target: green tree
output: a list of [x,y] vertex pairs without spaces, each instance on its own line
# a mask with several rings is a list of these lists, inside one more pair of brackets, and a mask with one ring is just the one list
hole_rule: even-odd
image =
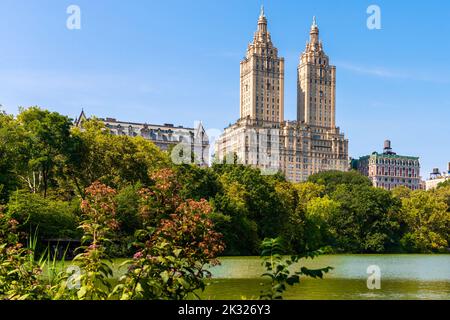
[[411,195],[412,190],[409,188],[404,186],[401,186],[397,187],[392,190],[392,195],[397,198],[401,200],[405,198],[409,198]]
[[43,110],[37,107],[31,107],[27,109],[22,109],[17,119],[26,132],[27,151],[20,164],[22,165],[21,176],[23,180],[27,182],[32,192],[37,192],[37,189],[42,189],[45,198],[47,195],[49,185],[54,177],[55,167],[63,164],[71,147],[70,128],[72,124],[71,120],[67,117],[54,112]]
[[245,192],[240,184],[236,183],[226,186],[225,194],[218,194],[211,202],[215,212],[211,217],[216,225],[218,231],[224,235],[224,240],[227,245],[225,254],[229,255],[254,254],[256,248],[259,242],[258,231],[258,226],[256,222],[250,219],[248,209],[243,199]]
[[219,191],[220,186],[218,182],[216,173],[210,168],[200,167],[194,164],[183,164],[174,167],[178,180],[181,186],[180,195],[182,198],[198,200],[203,199],[212,199]]
[[405,248],[410,251],[429,252],[438,251],[442,251],[449,246],[448,242],[450,230],[450,214],[447,203],[435,192],[428,192],[419,190],[411,193],[410,198],[404,198],[401,214],[402,218],[406,223],[408,227],[408,231],[402,239],[402,243]]
[[214,173],[218,175],[219,191],[211,201],[214,207],[216,213],[222,214],[220,226],[224,226],[229,221],[228,228],[218,230],[224,235],[228,250],[227,253],[238,251],[245,254],[256,254],[258,251],[258,244],[261,238],[276,236],[282,233],[288,216],[288,209],[283,206],[283,201],[276,189],[279,183],[285,181],[281,175],[267,176],[261,174],[260,170],[251,167],[240,165],[215,164],[212,169]]
[[19,123],[15,120],[13,116],[0,112],[0,203],[6,203],[9,196],[10,192],[20,187],[21,183],[16,170],[17,167],[20,162],[20,156],[23,152],[24,132],[23,128],[19,126]]
[[445,188],[450,187],[450,179],[447,180],[438,184],[438,189],[441,188]]
[[352,252],[356,253],[367,252],[381,252],[393,250],[398,242],[397,236],[400,228],[398,216],[400,209],[400,201],[392,196],[390,192],[385,190],[364,185],[350,185],[340,184],[331,195],[331,199],[339,203],[339,210],[335,211],[328,221],[329,229],[334,239],[334,243],[337,249],[344,252]]
[[309,176],[308,181],[325,186],[325,193],[329,194],[336,190],[339,185],[357,185],[372,186],[371,181],[366,177],[362,175],[358,172],[353,170],[348,172],[334,171],[326,171],[315,174]]
[[339,214],[340,209],[340,203],[331,199],[327,196],[310,199],[306,206],[305,233],[304,237],[305,247],[303,250],[316,250],[328,246],[332,243],[331,235],[329,229],[329,220]]
[[163,152],[150,141],[140,137],[135,137],[112,135],[109,131],[100,121],[93,119],[83,123],[83,131],[76,128],[73,129],[73,134],[80,143],[78,159],[75,163],[73,173],[83,188],[98,180],[117,189],[140,182],[147,186],[150,182],[148,173],[164,167],[170,167],[170,162],[167,154]]
[[79,201],[75,200],[68,202],[46,198],[39,194],[32,194],[26,191],[17,191],[12,194],[9,202],[7,208],[9,215],[20,223],[19,231],[31,236],[36,233],[40,239],[71,238],[78,238],[79,236],[77,229],[79,209]]

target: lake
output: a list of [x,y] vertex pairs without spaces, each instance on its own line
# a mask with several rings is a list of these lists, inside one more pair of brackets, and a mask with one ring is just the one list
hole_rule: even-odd
[[[450,300],[450,255],[385,255],[323,255],[313,260],[301,261],[301,264],[311,268],[317,268],[331,266],[335,269],[325,275],[324,279],[313,279],[302,277],[300,284],[290,287],[284,296],[285,299],[402,299],[441,299]],[[202,299],[253,299],[259,296],[263,280],[258,276],[264,272],[259,257],[222,257],[220,266],[212,267],[211,271],[213,276],[207,289],[201,295]],[[371,290],[367,288],[367,268],[372,265],[379,266],[381,273],[381,288]]]

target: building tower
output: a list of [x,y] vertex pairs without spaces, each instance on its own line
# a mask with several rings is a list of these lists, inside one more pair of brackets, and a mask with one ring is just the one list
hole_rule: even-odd
[[240,64],[240,118],[234,124],[230,124],[216,141],[215,156],[218,161],[232,163],[236,162],[257,167],[267,174],[282,172],[288,181],[299,182],[307,180],[310,175],[323,171],[332,170],[347,171],[349,166],[348,155],[348,141],[345,136],[335,124],[335,67],[329,65],[328,56],[324,53],[319,37],[319,30],[314,18],[305,52],[301,55],[298,70],[298,121],[284,121],[284,59],[278,56],[277,49],[273,46],[267,27],[267,20],[262,9],[258,21],[258,27],[252,43],[248,45],[246,57]]
[[335,103],[336,81],[336,67],[329,64],[329,59],[323,50],[322,42],[319,39],[319,29],[314,16],[310,32],[310,40],[307,42],[305,51],[301,55],[298,67],[297,90],[297,120],[306,124],[319,126],[327,128],[335,128]]
[[270,34],[267,28],[267,20],[265,16],[263,7],[262,6],[258,22],[257,31],[255,32],[253,42],[248,45],[246,56],[240,63],[240,119],[249,118],[253,120],[260,120],[272,122],[284,122],[284,58],[278,57],[278,52],[277,48],[273,46]]

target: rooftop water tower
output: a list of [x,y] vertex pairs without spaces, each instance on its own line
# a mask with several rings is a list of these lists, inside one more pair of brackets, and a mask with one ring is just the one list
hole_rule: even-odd
[[436,179],[441,177],[441,172],[440,174],[439,168],[433,168],[432,173],[430,175],[430,179]]
[[394,155],[397,154],[392,151],[391,142],[390,140],[385,140],[384,143],[384,152],[382,153],[387,154]]

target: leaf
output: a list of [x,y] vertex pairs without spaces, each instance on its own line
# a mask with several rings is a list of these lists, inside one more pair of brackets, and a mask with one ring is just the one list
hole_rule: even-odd
[[293,286],[295,284],[300,282],[300,277],[297,275],[292,275],[294,276],[290,276],[286,281],[287,284],[291,286]]
[[178,283],[180,283],[185,289],[189,289],[190,288],[190,284],[183,278],[177,278]]
[[164,283],[167,283],[169,279],[169,275],[168,271],[163,271],[160,275],[162,280],[163,280]]
[[182,251],[182,249],[176,249],[172,252],[174,252],[175,257],[177,257],[177,259]]
[[87,292],[86,287],[84,286],[82,287],[81,287],[77,293],[78,298],[81,300],[84,298]]
[[305,267],[302,267],[300,272],[298,273],[301,274],[314,278],[323,278],[324,273],[327,273],[334,268],[331,267],[329,267],[318,269],[309,269]]

